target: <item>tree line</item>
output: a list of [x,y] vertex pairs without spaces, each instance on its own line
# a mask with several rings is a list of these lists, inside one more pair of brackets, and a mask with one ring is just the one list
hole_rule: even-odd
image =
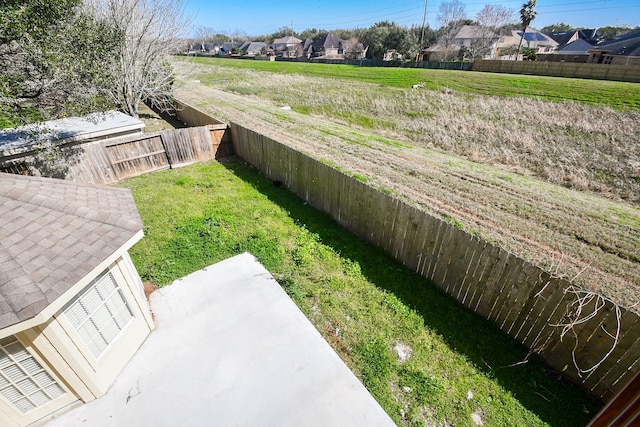
[[[180,50],[191,29],[189,17],[185,13],[185,0],[3,0],[0,5],[0,129],[31,122],[116,108],[137,118],[140,101],[162,110],[170,108],[172,103],[172,87],[176,75],[167,58]],[[482,34],[470,47],[450,49],[456,59],[472,59],[484,56],[499,36],[513,29],[526,28],[535,18],[535,0],[527,0],[518,13],[504,6],[488,4],[471,19],[466,16],[465,4],[457,0],[440,3],[437,19],[439,26],[436,30],[427,25],[402,26],[392,21],[382,21],[365,28],[331,30],[342,39],[365,44],[369,58],[382,59],[386,51],[395,51],[406,59],[415,59],[426,47],[437,44],[446,48],[452,47],[455,36],[463,25],[477,25]],[[227,33],[201,26],[195,33],[198,42],[224,42],[250,39],[240,30]],[[283,27],[274,33],[253,37],[254,41],[270,41],[292,34],[301,40],[321,38],[328,30],[312,28],[297,32],[288,27]],[[631,29],[623,27],[605,27],[600,29],[604,38],[613,38]],[[569,31],[575,29],[563,22],[541,29],[545,31]]]
[[171,87],[175,78],[174,71],[166,60],[167,56],[174,52],[189,23],[182,0],[3,0],[0,8],[0,129],[36,121],[108,110],[114,108],[137,118],[139,102],[144,101],[163,110],[171,104]]
[[[366,55],[371,59],[383,59],[385,52],[394,50],[407,59],[413,59],[426,48],[437,44],[446,49],[452,46],[455,37],[463,25],[473,25],[479,28],[480,37],[470,47],[450,49],[447,59],[466,59],[471,60],[485,56],[497,39],[513,30],[521,30],[528,27],[536,18],[536,0],[527,0],[518,11],[497,4],[486,4],[472,19],[467,16],[465,3],[455,0],[443,2],[439,5],[437,19],[439,28],[433,28],[428,25],[401,26],[391,21],[378,22],[367,28],[341,29],[329,30],[342,39],[360,42],[369,47]],[[208,26],[201,26],[194,32],[194,40],[199,43],[223,43],[237,41],[259,41],[270,43],[275,39],[289,36],[293,36],[302,40],[319,38],[329,33],[327,29],[310,28],[300,31],[294,31],[293,27],[283,26],[273,33],[254,36],[248,36],[246,32],[237,29],[229,32],[220,31]],[[599,29],[603,39],[612,39],[631,30],[625,26],[607,26]],[[558,23],[541,28],[541,32],[547,33],[580,30],[584,27],[573,27],[564,23]],[[513,46],[513,53],[521,52],[521,46]]]

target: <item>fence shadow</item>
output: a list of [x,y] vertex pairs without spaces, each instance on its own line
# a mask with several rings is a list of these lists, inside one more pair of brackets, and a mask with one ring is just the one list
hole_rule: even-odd
[[[441,336],[451,348],[471,361],[480,372],[496,381],[515,396],[522,405],[533,412],[550,425],[585,425],[596,412],[600,404],[594,400],[585,399],[586,394],[575,385],[569,382],[559,373],[552,370],[537,355],[529,355],[526,347],[516,342],[498,329],[494,324],[464,308],[430,281],[406,268],[382,250],[359,238],[343,228],[327,215],[306,204],[297,196],[278,183],[274,182],[238,161],[222,161],[223,165],[238,177],[249,184],[287,212],[291,218],[319,236],[321,242],[332,248],[343,257],[357,263],[365,277],[379,288],[391,292],[421,316],[426,326]],[[584,401],[589,402],[589,407],[584,407]]]

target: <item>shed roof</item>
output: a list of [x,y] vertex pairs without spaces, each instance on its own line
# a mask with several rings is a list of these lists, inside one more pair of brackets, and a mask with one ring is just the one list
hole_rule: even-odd
[[0,173],[0,329],[16,324],[34,317],[63,294],[121,247],[142,229],[142,223],[130,191],[126,189],[97,186],[55,179]]
[[115,136],[122,134],[141,131],[145,125],[142,121],[117,111],[112,111],[104,113],[99,113],[84,117],[71,117],[43,122],[44,123],[31,124],[15,128],[0,130],[0,153],[18,150],[32,146],[45,141],[87,140]]

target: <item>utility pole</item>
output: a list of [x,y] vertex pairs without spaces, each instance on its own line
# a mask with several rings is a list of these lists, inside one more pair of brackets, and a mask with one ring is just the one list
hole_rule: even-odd
[[424,10],[423,17],[421,32],[420,42],[418,52],[416,58],[416,62],[418,62],[418,60],[423,49],[424,36],[425,32],[425,28],[427,13],[427,8],[428,0],[425,0]]

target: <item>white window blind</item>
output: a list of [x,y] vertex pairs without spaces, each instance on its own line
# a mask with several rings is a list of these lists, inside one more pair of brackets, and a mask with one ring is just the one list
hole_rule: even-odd
[[109,345],[125,327],[133,317],[132,313],[117,283],[110,272],[106,272],[87,287],[63,312],[96,358],[100,357]]
[[0,340],[0,394],[21,412],[26,413],[49,402],[66,393],[63,388],[54,379],[13,335]]

